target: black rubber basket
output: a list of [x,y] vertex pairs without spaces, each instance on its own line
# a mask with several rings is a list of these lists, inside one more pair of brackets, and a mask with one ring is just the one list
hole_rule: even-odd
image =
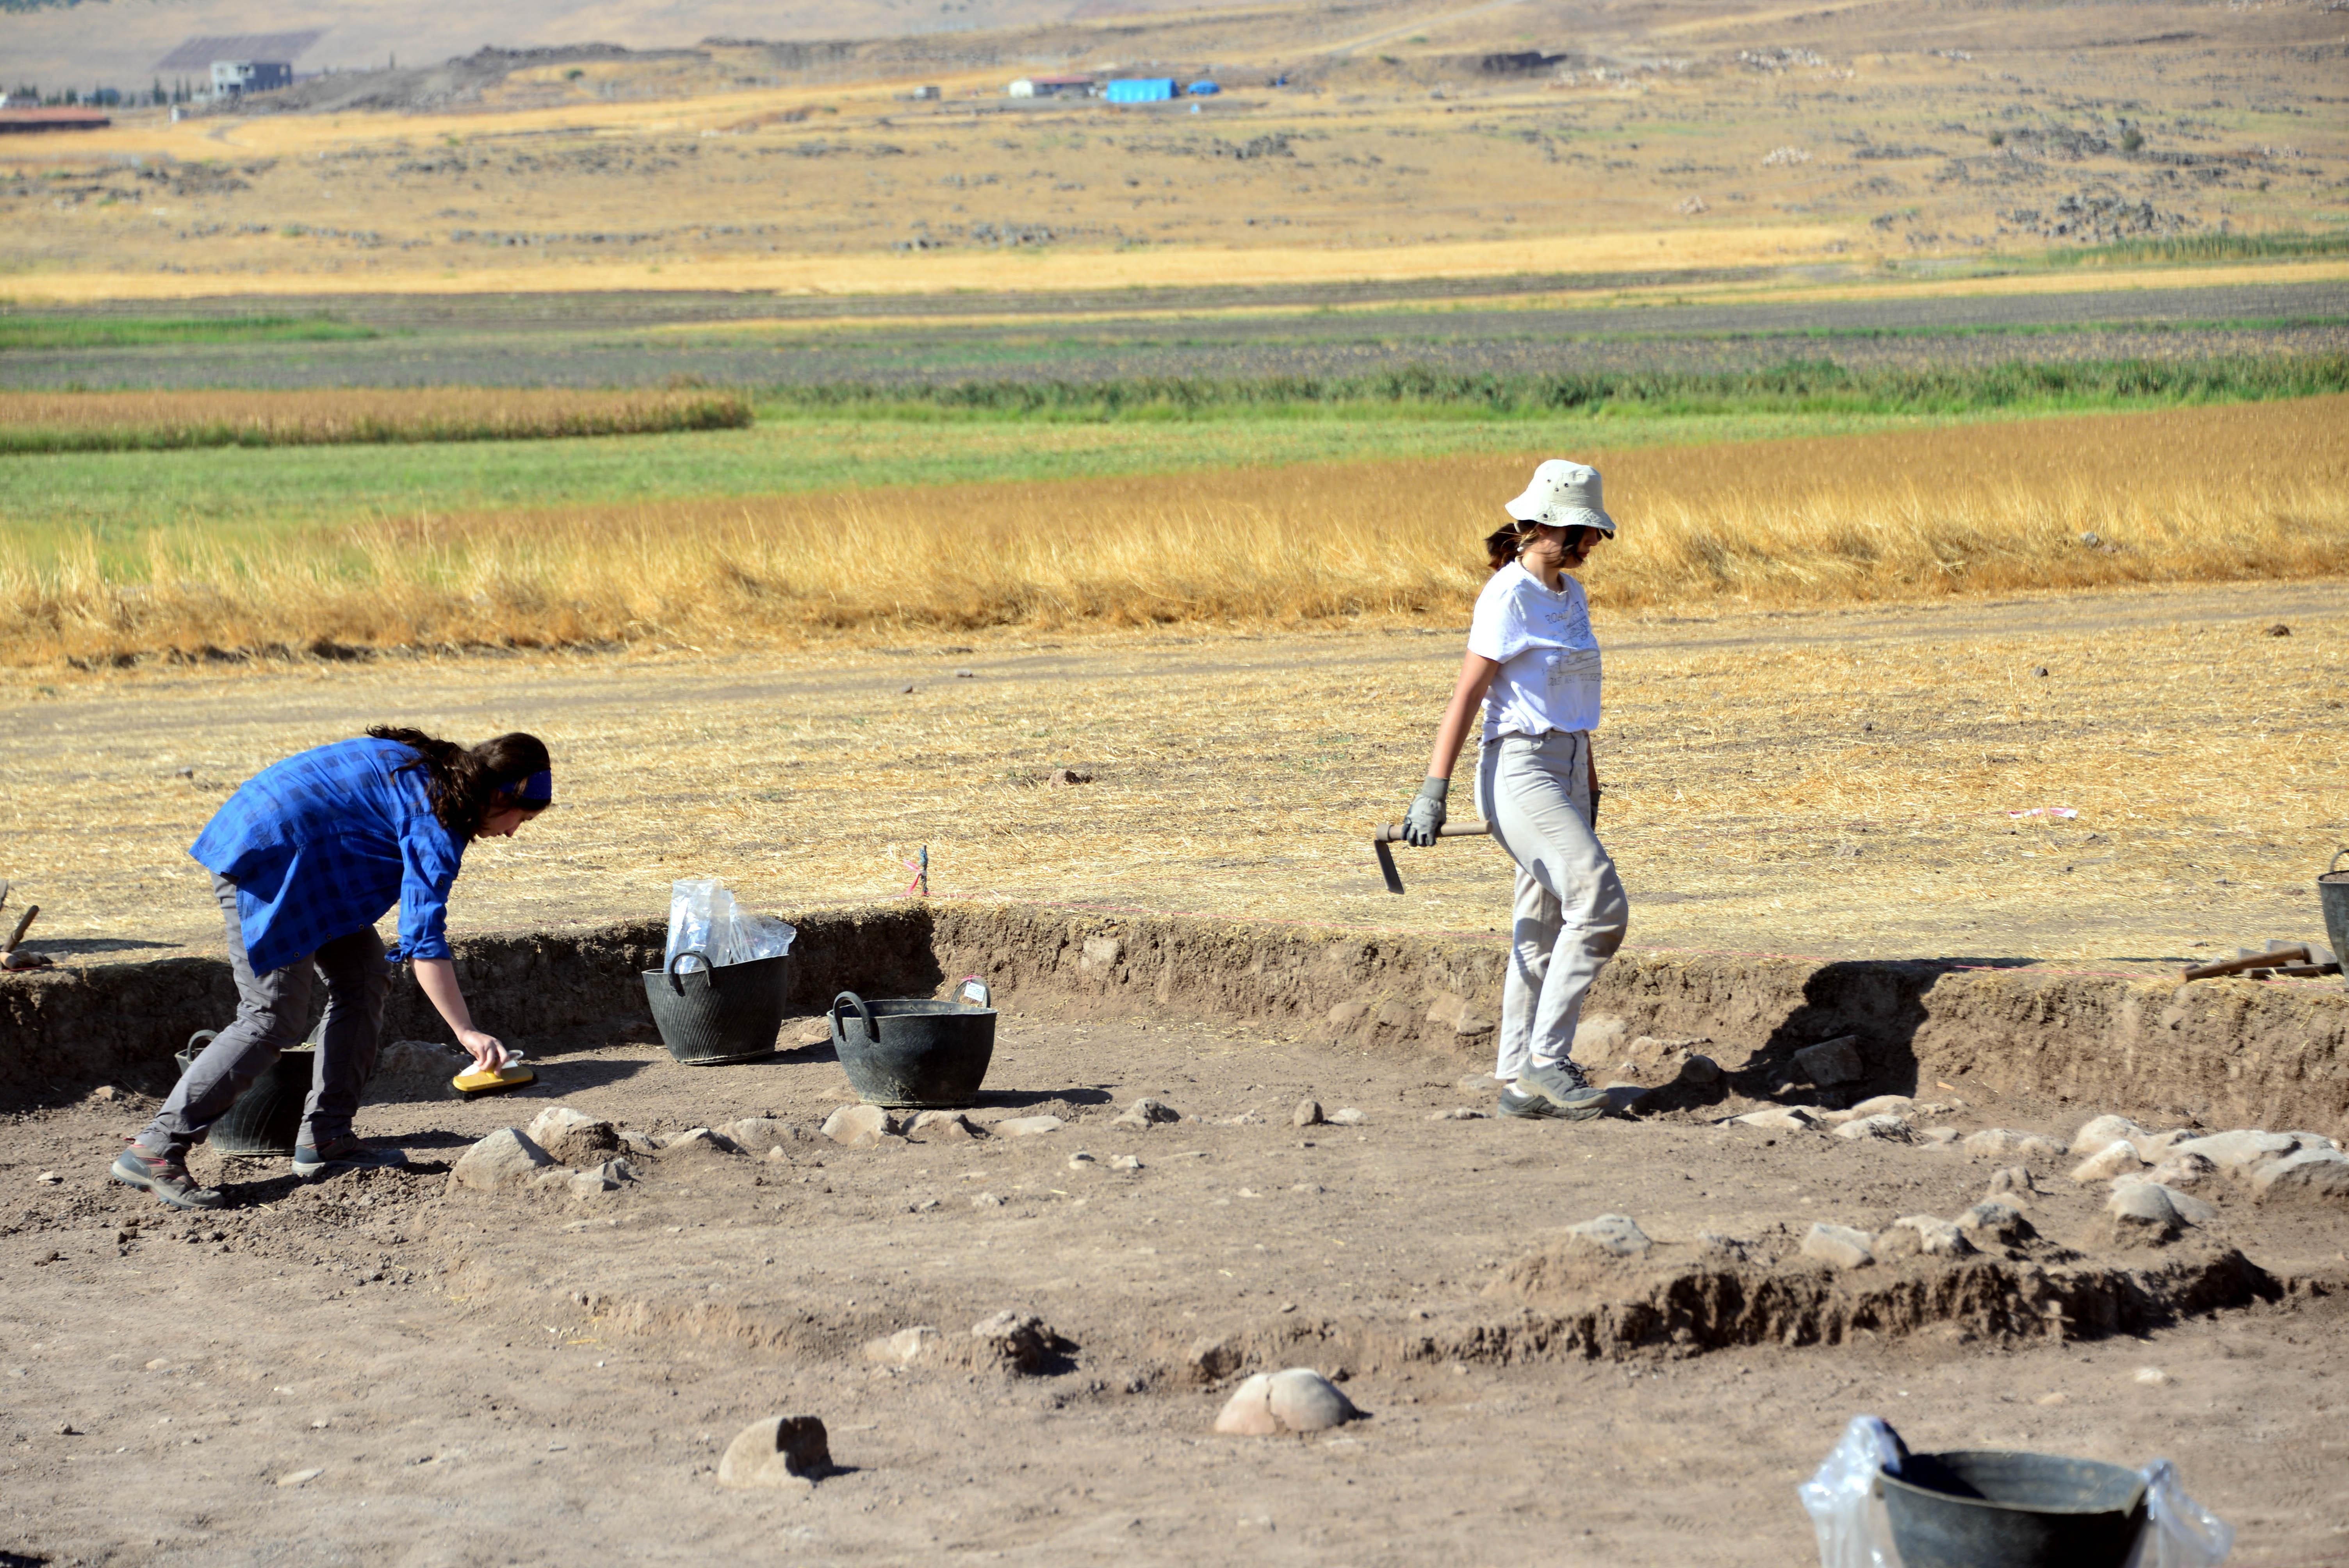
[[[316,1045],[307,1042],[281,1053],[209,1130],[205,1142],[215,1151],[225,1156],[264,1157],[290,1155],[295,1148],[305,1107],[315,1079]],[[183,1076],[219,1031],[198,1031],[175,1058]]]
[[998,1019],[988,987],[973,976],[957,999],[864,999],[854,992],[840,992],[831,1010],[832,1038],[841,1065],[864,1103],[900,1109],[948,1109],[974,1105],[991,1059]]
[[2116,1465],[2068,1457],[2005,1450],[1963,1450],[1908,1455],[1898,1477],[1879,1471],[1875,1483],[1903,1568],[2124,1568],[2147,1522],[2146,1482],[2141,1473]]
[[[684,1066],[714,1066],[757,1060],[771,1055],[786,1006],[789,960],[787,955],[713,967],[698,949],[678,954],[664,970],[641,972],[648,1004],[664,1044],[675,1060]],[[675,966],[688,957],[702,958],[702,967],[680,973]]]

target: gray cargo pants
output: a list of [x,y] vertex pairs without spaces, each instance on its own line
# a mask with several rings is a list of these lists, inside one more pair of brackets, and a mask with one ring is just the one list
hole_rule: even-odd
[[242,934],[235,884],[215,873],[212,887],[224,913],[230,962],[240,1001],[235,1017],[194,1060],[136,1145],[148,1155],[181,1160],[284,1050],[301,1043],[309,1016],[314,968],[327,985],[327,1001],[299,1140],[303,1146],[318,1150],[348,1136],[366,1084],[376,1064],[391,968],[376,931],[369,927],[330,941],[311,956],[262,975],[254,974]]
[[1508,735],[1485,742],[1479,761],[1476,795],[1479,808],[1517,867],[1510,965],[1504,985],[1495,1076],[1506,1082],[1531,1069],[1568,1059],[1587,993],[1600,969],[1619,947],[1628,928],[1628,900],[1615,868],[1593,830],[1588,784],[1588,733],[1553,731],[1540,737]]

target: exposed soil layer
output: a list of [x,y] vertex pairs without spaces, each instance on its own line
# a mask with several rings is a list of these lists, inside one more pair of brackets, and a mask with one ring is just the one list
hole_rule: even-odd
[[[549,1562],[597,1553],[659,1563],[786,1554],[891,1563],[984,1553],[1030,1561],[1521,1562],[1804,1564],[1816,1552],[1792,1494],[1856,1411],[1885,1414],[1917,1447],[2016,1446],[2139,1464],[2166,1454],[2198,1497],[2244,1532],[2236,1564],[2325,1562],[2349,1529],[2340,1212],[2209,1191],[2218,1213],[2167,1247],[2116,1248],[2101,1225],[2102,1185],[2075,1186],[2049,1150],[2009,1156],[1714,1125],[1710,1106],[1581,1125],[1430,1116],[1492,1102],[1422,1042],[1303,1044],[1249,1028],[1185,1024],[1178,1005],[1101,1024],[1006,1012],[975,1139],[836,1146],[813,1130],[850,1093],[827,1047],[795,1047],[756,1067],[681,1068],[639,1026],[543,1058],[539,1083],[497,1099],[392,1099],[363,1112],[362,1130],[408,1150],[411,1168],[295,1185],[275,1162],[195,1159],[235,1206],[190,1217],[105,1180],[104,1164],[154,1102],[128,1091],[17,1115],[0,1150],[6,1337],[0,1547],[35,1563]],[[734,1130],[743,1151],[688,1141],[631,1157],[637,1179],[602,1194],[453,1189],[446,1169],[469,1142],[559,1103],[662,1142],[697,1124]],[[1996,1253],[1831,1270],[1798,1250],[1812,1220],[1880,1231],[1903,1213],[1959,1214],[2017,1159],[2033,1169],[2029,1236]],[[1214,1439],[1208,1428],[1235,1377],[1290,1364],[1334,1375],[1368,1418],[1315,1441]],[[720,1491],[713,1467],[739,1427],[778,1413],[821,1416],[842,1472],[802,1492]],[[2089,1109],[2038,1094],[1945,1097],[1954,1128],[2007,1127],[2062,1140]],[[1026,1376],[950,1346],[1004,1309],[1040,1317],[1054,1346]],[[1599,1261],[1572,1248],[1565,1227],[1609,1212],[1634,1216],[1653,1243],[1644,1258]],[[902,1363],[866,1346],[924,1324],[942,1347]],[[1145,1130],[1118,1120],[1145,1093],[1185,1118]],[[1288,1112],[1308,1097],[1360,1122],[1298,1127]],[[1007,1118],[1058,1116],[1057,1131],[1012,1137]]]
[[[2153,980],[1899,960],[1844,962],[1629,954],[1609,965],[1592,996],[1593,1014],[1620,1020],[1622,1036],[1703,1037],[1726,1072],[1718,1085],[1677,1092],[1723,1115],[1778,1098],[1820,1102],[1794,1053],[1820,1040],[1855,1036],[1867,1077],[1822,1087],[1848,1101],[1870,1093],[1983,1092],[2044,1096],[2166,1124],[2349,1130],[2349,994],[2336,985]],[[1208,1018],[1382,1053],[1433,1051],[1474,1065],[1489,1051],[1506,951],[1494,937],[1336,934],[1301,927],[984,904],[912,903],[798,916],[792,1001],[812,1013],[844,988],[872,995],[926,995],[964,974],[982,975],[1009,1004],[1049,1016]],[[19,1104],[58,1103],[106,1080],[158,1091],[168,1085],[171,1057],[193,1029],[224,1023],[234,1005],[223,963],[175,959],[13,976],[0,986],[0,1013],[22,1046],[0,1063],[0,1094]],[[642,924],[460,940],[459,975],[481,1015],[543,1050],[612,1025],[649,1025],[641,975],[658,963],[662,928]],[[390,1037],[440,1035],[420,992],[398,986],[387,1020]]]

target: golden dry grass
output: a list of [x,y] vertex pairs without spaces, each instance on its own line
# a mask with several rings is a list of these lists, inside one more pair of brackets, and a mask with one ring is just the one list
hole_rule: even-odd
[[747,427],[752,417],[749,405],[735,395],[700,391],[536,389],[440,387],[408,388],[315,388],[293,390],[152,390],[102,392],[0,392],[0,450],[13,452],[537,438]]
[[[645,504],[378,522],[248,546],[166,531],[150,535],[141,581],[112,576],[88,538],[38,563],[23,548],[0,555],[0,655],[20,665],[219,648],[603,644],[771,645],[863,629],[1313,624],[1362,617],[1461,617],[1484,579],[1478,540],[1539,453],[1164,476]],[[1598,453],[1622,531],[1585,577],[1599,606],[1801,605],[2154,583],[2327,575],[2349,560],[2349,397],[2282,403],[2021,421],[1846,438]]]

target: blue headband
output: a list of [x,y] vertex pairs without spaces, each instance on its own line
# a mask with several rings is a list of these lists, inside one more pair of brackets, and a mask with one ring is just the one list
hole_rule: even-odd
[[532,810],[543,810],[552,803],[551,770],[542,769],[517,783],[502,787],[499,792],[511,805]]

